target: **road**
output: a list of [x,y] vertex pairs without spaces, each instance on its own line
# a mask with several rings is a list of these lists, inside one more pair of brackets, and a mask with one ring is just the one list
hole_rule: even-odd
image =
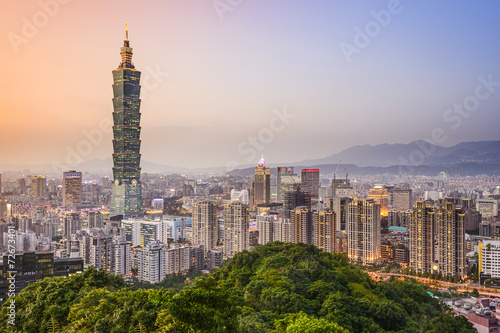
[[412,278],[418,281],[427,285],[432,286],[436,288],[446,289],[452,287],[456,287],[458,292],[471,292],[475,288],[477,289],[480,295],[485,296],[492,298],[500,298],[500,289],[492,288],[487,288],[478,286],[474,286],[467,284],[446,282],[428,278],[414,276],[396,273],[372,272],[367,272],[373,279],[378,280],[381,278],[385,280],[392,276],[401,278],[403,277]]

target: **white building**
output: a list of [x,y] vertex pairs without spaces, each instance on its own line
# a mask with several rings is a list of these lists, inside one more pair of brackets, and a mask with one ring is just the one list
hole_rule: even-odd
[[139,251],[139,258],[138,277],[139,281],[146,281],[152,283],[161,282],[166,276],[166,251],[163,244],[157,241],[153,241],[145,246],[144,248]]
[[498,201],[495,199],[477,199],[476,204],[476,209],[481,213],[482,217],[486,219],[492,217],[497,216],[498,214]]
[[249,202],[249,195],[248,190],[245,189],[240,191],[235,189],[232,189],[231,192],[231,201],[235,202],[239,202],[244,204],[248,204]]
[[114,262],[115,266],[114,270],[114,274],[122,276],[128,276],[131,271],[131,260],[132,254],[131,247],[132,247],[131,243],[126,241],[124,236],[118,236],[113,242],[115,258]]
[[256,219],[257,223],[257,228],[259,233],[258,244],[263,245],[274,241],[274,231],[275,215],[257,215]]
[[278,220],[274,222],[273,229],[273,241],[288,242],[294,242],[294,226],[290,220],[289,218],[279,218]]
[[479,243],[478,253],[479,259],[479,272],[482,273],[491,275],[491,278],[500,278],[500,241],[484,241],[484,243]]

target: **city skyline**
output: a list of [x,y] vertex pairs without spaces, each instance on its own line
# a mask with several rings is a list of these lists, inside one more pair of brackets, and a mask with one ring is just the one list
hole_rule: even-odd
[[[110,69],[119,63],[116,52],[123,35],[123,25],[128,22],[135,49],[135,64],[141,68],[144,77],[142,101],[144,135],[142,149],[144,160],[175,166],[201,167],[254,164],[262,153],[278,162],[319,158],[358,144],[404,143],[419,139],[432,139],[435,128],[441,128],[448,138],[439,145],[448,146],[464,141],[494,140],[500,137],[495,125],[500,117],[495,108],[499,101],[500,47],[495,41],[500,5],[484,1],[469,3],[418,1],[377,1],[360,4],[321,1],[313,4],[279,1],[272,4],[263,1],[243,2],[222,12],[212,1],[195,3],[155,2],[147,6],[127,1],[119,9],[111,5],[57,1],[9,3],[10,15],[0,24],[5,58],[2,67],[6,77],[1,94],[5,109],[0,127],[0,150],[4,164],[23,164],[68,163],[68,148],[76,151],[83,140],[92,143],[79,157],[83,160],[108,157],[112,150],[111,115],[112,110]],[[261,133],[256,159],[245,150]],[[475,111],[454,108],[454,104],[464,104]]]

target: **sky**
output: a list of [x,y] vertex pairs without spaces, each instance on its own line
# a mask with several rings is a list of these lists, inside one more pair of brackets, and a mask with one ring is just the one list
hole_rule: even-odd
[[0,102],[0,164],[58,164],[77,167],[83,160],[111,157],[112,71],[118,67],[127,22],[135,67],[142,72],[141,119],[142,159],[151,162],[191,168],[256,164],[262,153],[270,164],[320,158],[359,144],[407,143],[421,138],[447,147],[465,141],[498,140],[500,136],[500,2],[483,0],[468,1],[398,0],[351,1],[327,0],[308,1],[296,0],[160,0],[138,1],[27,0],[4,3],[0,23]]

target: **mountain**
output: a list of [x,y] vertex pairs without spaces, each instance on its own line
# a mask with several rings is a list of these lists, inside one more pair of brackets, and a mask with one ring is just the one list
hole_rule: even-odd
[[401,165],[447,165],[465,163],[475,163],[500,164],[500,141],[492,141],[464,142],[451,147],[444,147],[435,145],[422,140],[418,140],[407,144],[398,144],[360,145],[354,146],[343,151],[320,159],[314,159],[293,163],[293,165],[308,165],[337,164],[340,160],[342,164],[352,164],[362,167],[385,167]]

